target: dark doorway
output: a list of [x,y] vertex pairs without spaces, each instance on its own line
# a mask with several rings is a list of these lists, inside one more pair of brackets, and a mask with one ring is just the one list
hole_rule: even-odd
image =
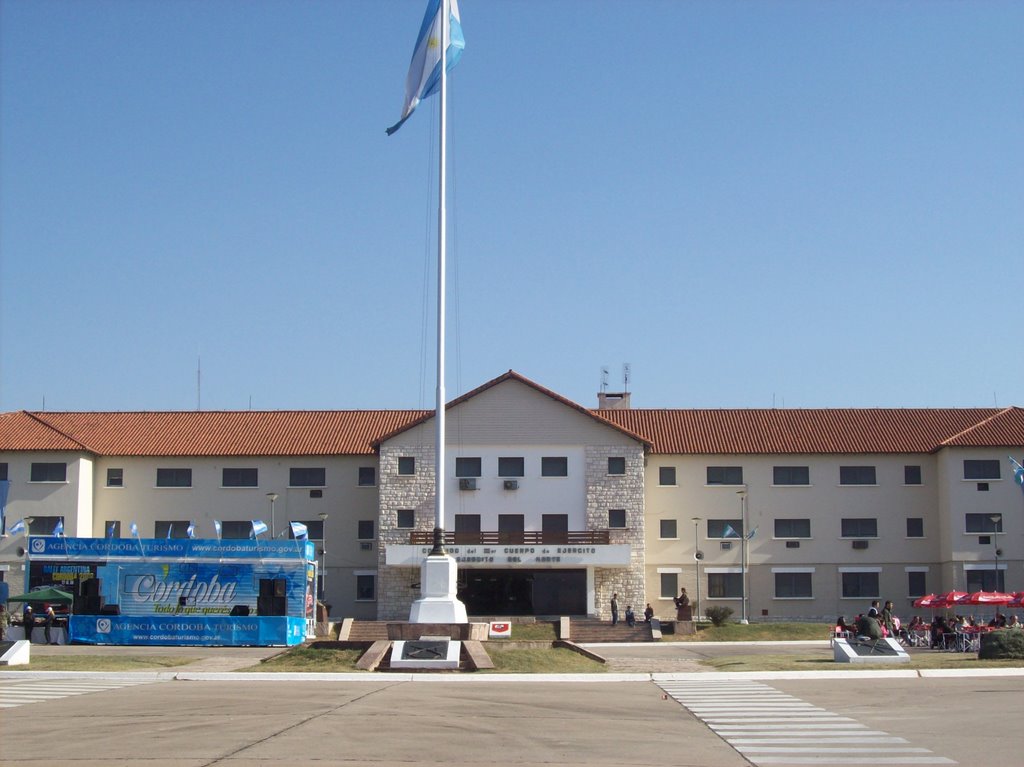
[[476,616],[571,615],[583,615],[587,614],[586,595],[586,570],[487,570],[467,569],[461,571],[458,597],[466,606],[468,614]]

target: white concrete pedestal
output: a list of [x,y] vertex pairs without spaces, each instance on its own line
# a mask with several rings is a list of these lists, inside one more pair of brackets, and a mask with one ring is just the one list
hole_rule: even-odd
[[469,623],[465,605],[457,599],[457,564],[455,559],[445,554],[439,555],[431,555],[426,558],[421,566],[421,597],[411,605],[410,622],[419,623],[462,624]]

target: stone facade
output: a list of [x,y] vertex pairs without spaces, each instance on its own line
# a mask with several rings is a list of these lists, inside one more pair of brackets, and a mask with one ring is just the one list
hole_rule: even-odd
[[[595,568],[594,583],[597,617],[611,619],[610,601],[613,594],[617,592],[621,616],[627,604],[632,604],[638,613],[642,612],[645,592],[644,574],[645,556],[644,473],[645,458],[642,446],[596,446],[586,447],[586,476],[587,530],[609,529],[609,509],[625,510],[625,528],[610,528],[610,544],[629,544],[631,552],[629,568]],[[609,474],[609,458],[625,458],[625,474]]]

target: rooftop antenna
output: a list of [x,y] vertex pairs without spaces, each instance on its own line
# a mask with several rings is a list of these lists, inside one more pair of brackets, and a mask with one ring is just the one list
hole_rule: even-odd
[[628,393],[631,374],[631,367],[630,363],[623,363],[623,387],[624,393]]
[[605,366],[601,366],[601,380],[600,389],[601,393],[606,393],[608,388],[609,367]]

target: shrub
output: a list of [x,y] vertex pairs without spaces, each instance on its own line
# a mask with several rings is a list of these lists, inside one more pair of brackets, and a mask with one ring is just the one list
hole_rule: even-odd
[[1024,631],[1017,629],[1003,629],[981,635],[979,659],[1024,659]]
[[705,609],[706,617],[711,621],[714,626],[721,626],[734,612],[732,608],[725,606],[711,606]]

